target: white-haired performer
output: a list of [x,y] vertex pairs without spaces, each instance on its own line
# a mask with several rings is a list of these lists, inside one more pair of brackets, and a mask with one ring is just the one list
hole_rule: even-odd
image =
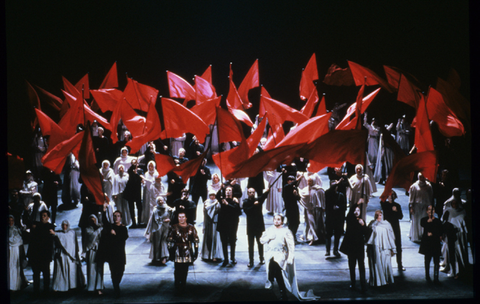
[[412,242],[420,242],[423,234],[423,229],[421,225],[421,219],[427,216],[427,206],[433,204],[433,190],[431,185],[425,178],[421,171],[418,175],[418,180],[410,186],[409,194],[409,208],[411,216],[411,225],[409,237]]
[[352,176],[349,180],[351,188],[347,188],[347,197],[350,204],[358,204],[360,199],[363,199],[363,203],[361,206],[361,212],[363,221],[367,220],[366,219],[366,210],[368,202],[370,197],[373,192],[371,183],[368,175],[363,174],[363,167],[361,164],[357,164],[355,168],[356,174]]
[[116,209],[122,213],[122,223],[127,226],[130,226],[132,223],[132,219],[129,208],[128,202],[125,198],[123,194],[129,179],[129,174],[125,170],[123,165],[120,165],[118,169],[119,169],[118,174],[116,174],[114,178],[113,189],[112,194],[113,192],[113,198],[115,202]]
[[266,265],[267,279],[265,289],[272,289],[273,281],[276,280],[281,292],[281,300],[287,300],[287,290],[293,294],[299,300],[316,300],[320,297],[314,295],[312,291],[304,292],[298,290],[295,266],[294,255],[295,244],[294,237],[290,229],[283,227],[284,216],[280,214],[275,214],[273,221],[274,225],[268,228],[262,235],[260,242],[266,246]]
[[167,239],[170,227],[170,220],[172,213],[172,209],[165,202],[165,198],[159,195],[156,199],[156,205],[152,212],[144,234],[151,243],[151,247],[149,257],[152,261],[153,264],[165,265],[169,256]]

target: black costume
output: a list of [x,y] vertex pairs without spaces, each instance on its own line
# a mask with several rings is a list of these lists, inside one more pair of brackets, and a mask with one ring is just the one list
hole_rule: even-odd
[[49,231],[55,229],[54,225],[50,223],[45,223],[39,222],[31,231],[31,238],[27,255],[31,265],[33,273],[34,288],[34,292],[38,292],[40,287],[40,273],[43,273],[44,289],[45,293],[49,291],[50,279],[50,263],[53,259],[54,249],[54,236]]
[[345,194],[341,192],[338,185],[329,187],[329,189],[325,191],[326,204],[325,213],[326,239],[326,253],[327,257],[330,253],[331,243],[331,237],[334,236],[334,243],[333,250],[335,255],[338,256],[338,252],[340,237],[343,235],[344,231],[345,214],[347,203],[346,199]]
[[[257,243],[260,261],[262,264],[264,261],[264,251],[263,244],[260,243],[260,238],[265,230],[265,227],[262,209],[263,204],[268,195],[269,191],[267,191],[258,198],[254,198],[252,199],[248,198],[243,200],[243,208],[246,215],[247,224],[246,227],[246,231],[248,239],[249,261],[251,266],[253,265],[254,257],[254,239]],[[258,204],[254,203],[258,200]]]
[[[433,257],[434,265],[434,278],[435,282],[438,282],[439,272],[439,263],[441,251],[441,245],[442,225],[439,219],[435,218],[430,222],[428,222],[428,217],[421,218],[421,225],[424,229],[420,246],[419,253],[425,255],[425,272],[427,281],[431,281],[429,271],[430,263]],[[431,235],[429,236],[429,232]]]
[[[192,199],[195,204],[195,208],[198,204],[199,199],[201,196],[203,203],[208,198],[207,187],[207,181],[211,179],[211,172],[209,168],[205,166],[200,166],[195,176],[190,178],[190,192],[192,196]],[[195,209],[194,216],[193,221],[196,221],[196,209]],[[202,169],[204,173],[200,173]]]
[[[168,186],[167,189],[167,202],[166,200],[167,205],[173,208],[174,206],[173,202],[177,199],[181,198],[181,190],[185,188],[185,184],[181,178],[174,172],[171,171],[167,173]],[[172,182],[173,179],[173,184]]]
[[[394,202],[390,203],[386,201],[384,202],[380,201],[382,207],[384,220],[388,221],[391,225],[395,236],[396,254],[396,258],[397,264],[399,269],[403,269],[402,256],[401,232],[399,222],[403,217],[403,213],[400,204]],[[393,211],[394,205],[397,211]]]
[[[297,187],[295,182],[289,184],[288,183],[283,186],[282,197],[284,201],[285,209],[285,214],[287,218],[288,222],[288,228],[291,230],[296,240],[296,234],[300,223],[299,210],[298,203],[297,202],[300,198]],[[297,190],[297,194],[294,194],[293,190]]]
[[[175,211],[172,216],[171,225],[177,224],[179,222],[178,219],[178,213],[180,212],[184,212],[186,216],[188,225],[189,224],[194,225],[194,221],[196,209],[196,204],[192,201],[187,198],[188,199],[183,199],[181,198],[177,199],[173,202],[173,207],[175,207]],[[184,208],[180,208],[181,205]]]
[[141,185],[142,178],[139,176],[143,174],[142,169],[137,166],[132,165],[128,170],[129,179],[128,180],[123,193],[123,197],[128,201],[129,209],[132,219],[132,226],[136,226],[137,224],[135,216],[135,203],[137,208],[138,223],[139,223],[142,215],[142,210],[143,210],[141,198],[141,189],[142,183]]
[[370,231],[366,224],[362,225],[359,222],[361,215],[357,218],[353,212],[357,206],[356,204],[352,204],[346,219],[347,225],[345,235],[340,248],[340,251],[347,255],[351,282],[351,287],[355,288],[355,266],[357,261],[360,274],[360,279],[362,291],[366,291],[365,269],[365,265],[364,261],[365,257],[365,240],[369,238]]
[[221,206],[218,216],[218,220],[217,229],[220,233],[224,257],[224,261],[223,265],[226,266],[228,262],[228,244],[230,244],[231,250],[231,255],[230,255],[232,263],[234,264],[236,263],[235,256],[235,249],[239,219],[239,217],[241,214],[241,210],[239,204],[232,199],[234,198],[225,198],[228,204],[228,206],[221,201],[220,200]]
[[264,182],[264,178],[263,171],[253,177],[249,177],[248,180],[247,185],[247,189],[250,188],[254,188],[256,192],[256,194],[259,198],[262,195],[263,191],[265,188]]
[[198,258],[198,247],[199,239],[195,227],[189,224],[185,227],[180,226],[180,224],[174,224],[171,228],[167,240],[169,249],[171,253],[169,258],[175,262],[175,270],[174,274],[175,278],[175,288],[185,289],[188,272],[188,267]]
[[44,202],[46,203],[47,207],[51,208],[51,221],[54,225],[56,219],[56,215],[58,202],[58,190],[62,187],[62,182],[60,176],[49,169],[45,168],[43,176],[44,178],[44,183],[42,193],[42,197]]

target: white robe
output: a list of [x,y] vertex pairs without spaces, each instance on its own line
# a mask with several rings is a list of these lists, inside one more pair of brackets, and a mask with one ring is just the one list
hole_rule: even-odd
[[33,194],[37,192],[38,192],[38,183],[32,180],[28,180],[30,181],[24,181],[23,189],[19,191],[20,196],[23,201],[24,205],[24,206],[28,206],[32,201],[33,203]]
[[[305,211],[305,222],[306,226],[305,235],[305,239],[308,241],[318,241],[319,239],[323,241],[325,238],[324,211],[325,209],[325,194],[322,188],[316,186],[308,187],[308,186],[300,190],[300,198],[301,196],[300,204],[304,207]],[[322,235],[318,236],[318,232],[322,233]]]
[[382,286],[394,282],[393,271],[391,260],[392,255],[391,252],[396,250],[394,233],[391,224],[387,221],[379,221],[374,220],[371,226],[372,229],[372,233],[367,243],[373,247],[370,254],[374,256],[369,256],[369,269],[370,275],[369,284],[372,286]]
[[[284,202],[282,196],[282,181],[280,177],[272,187],[272,188],[267,197],[266,204],[266,211],[273,213],[284,213]],[[264,171],[264,177],[267,182],[271,185],[281,174],[280,172],[272,171]]]
[[203,242],[202,243],[201,258],[205,260],[220,259],[224,258],[222,249],[222,245],[220,237],[220,234],[217,230],[218,213],[220,209],[220,203],[216,200],[207,199],[204,204]]
[[170,228],[170,222],[165,222],[164,219],[170,219],[173,210],[164,203],[164,208],[159,207],[158,205],[153,209],[145,231],[145,235],[151,243],[151,247],[149,257],[153,261],[160,261],[164,258],[168,258],[169,254],[167,243],[167,239]]
[[465,220],[466,213],[465,209],[455,209],[450,206],[446,208],[444,212],[448,212],[449,216],[447,221],[452,224],[457,228],[456,239],[454,246],[455,252],[455,267],[452,267],[453,261],[450,260],[448,245],[448,237],[444,234],[444,240],[442,248],[442,254],[444,258],[445,268],[446,272],[451,276],[455,276],[463,269],[469,264],[468,254],[467,231]]
[[[78,257],[78,245],[75,231],[70,229],[65,232],[63,231],[57,231],[55,234],[61,246],[56,248],[54,263],[54,269],[52,287],[53,291],[66,291],[77,288],[83,287],[84,281],[83,274],[81,271],[81,267],[77,267],[77,263],[80,263]],[[83,282],[80,278],[83,278]]]
[[127,172],[131,165],[131,161],[136,157],[133,157],[128,155],[125,157],[121,156],[116,159],[113,165],[113,168],[114,174],[118,174],[118,167],[121,165],[125,166],[124,167],[124,172]]
[[308,186],[308,180],[311,176],[313,179],[314,185],[319,185],[317,186],[322,187],[322,182],[320,176],[316,173],[310,172],[306,171],[308,172],[298,172],[297,175],[297,179],[300,175],[301,176],[303,177],[299,180],[298,187],[300,189],[302,189]]
[[299,300],[315,300],[320,297],[313,295],[313,291],[303,292],[298,290],[294,256],[295,243],[293,234],[289,229],[284,227],[280,228],[276,228],[275,226],[271,226],[263,232],[263,233],[259,241],[266,246],[266,251],[265,255],[266,261],[266,270],[267,278],[265,288],[269,290],[272,286],[271,282],[268,280],[269,264],[272,258],[281,267],[286,289],[294,295]]
[[155,183],[155,178],[159,175],[156,169],[152,172],[148,171],[145,173],[144,184],[143,193],[144,191],[143,209],[141,223],[148,223],[150,218],[151,210],[157,205],[156,200],[156,196],[159,190],[154,187]]
[[172,137],[170,141],[171,145],[171,155],[174,157],[178,157],[178,153],[180,148],[184,148],[184,143],[186,139],[186,134],[184,133],[181,137],[173,138]]
[[128,226],[132,224],[132,220],[127,200],[123,198],[123,192],[125,188],[128,181],[129,177],[128,173],[124,173],[122,177],[119,174],[115,175],[113,187],[112,195],[117,196],[115,200],[116,210],[121,212],[122,216],[122,224]]
[[13,226],[8,228],[8,286],[9,290],[15,291],[19,290],[27,285],[27,282],[23,270],[21,263],[20,254],[20,248],[23,244],[23,241],[20,230],[17,226]]
[[364,127],[368,130],[368,137],[367,141],[368,145],[367,151],[368,155],[368,159],[371,164],[375,165],[376,163],[378,153],[379,137],[380,129],[368,123],[364,123]]
[[69,175],[70,173],[70,199],[74,202],[72,203],[77,204],[80,200],[80,191],[81,185],[79,182],[80,173],[79,162],[72,153],[70,154],[71,160],[71,169]]
[[95,230],[92,226],[86,227],[86,255],[85,257],[87,265],[87,270],[86,274],[87,278],[87,290],[89,291],[104,290],[104,267],[103,263],[97,263],[96,259],[97,259],[98,250],[101,239],[101,233],[104,227],[100,227]]
[[418,180],[410,187],[409,194],[409,203],[413,208],[414,212],[411,217],[411,223],[410,232],[409,236],[411,241],[416,242],[420,242],[423,234],[423,227],[421,227],[421,219],[427,216],[427,206],[433,203],[433,192],[431,184],[427,180],[425,186],[421,187]]
[[106,170],[103,169],[103,167],[99,169],[99,171],[102,176],[102,184],[103,192],[106,193],[110,200],[112,200],[112,196],[113,186],[115,175],[112,169],[110,168]]
[[[366,210],[369,199],[373,192],[372,186],[368,175],[365,174],[364,177],[359,178],[355,173],[349,180],[353,188],[347,187],[347,195],[349,202],[356,204],[360,198],[364,198],[364,203],[362,204],[361,217],[365,222],[366,218]],[[361,195],[363,191],[363,196]]]

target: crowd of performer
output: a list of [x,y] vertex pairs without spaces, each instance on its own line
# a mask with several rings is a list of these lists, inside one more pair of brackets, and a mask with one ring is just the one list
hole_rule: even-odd
[[[394,283],[392,257],[396,256],[398,271],[403,271],[401,234],[399,221],[409,214],[411,223],[409,237],[412,242],[420,243],[419,253],[425,256],[425,280],[430,281],[430,265],[433,257],[434,282],[439,284],[439,270],[457,279],[469,267],[468,244],[472,245],[471,226],[471,190],[466,191],[467,200],[463,200],[448,169],[441,169],[437,183],[432,184],[419,172],[409,190],[409,209],[404,211],[396,201],[398,196],[393,190],[370,223],[365,222],[367,206],[377,184],[385,181],[392,167],[392,153],[383,142],[374,119],[369,125],[365,114],[364,126],[369,130],[367,165],[345,163],[342,167],[328,168],[329,185],[323,185],[318,173],[309,171],[308,160],[301,158],[292,163],[250,178],[222,180],[217,173],[212,174],[205,159],[194,176],[186,183],[172,171],[167,174],[165,187],[156,169],[155,155],[161,153],[173,156],[177,165],[200,156],[205,148],[195,137],[185,146],[186,135],[167,142],[158,140],[145,144],[136,155],[131,155],[127,143],[130,138],[129,131],[119,127],[119,140],[114,146],[104,134],[103,128],[94,122],[92,133],[105,200],[99,205],[80,177],[78,161],[72,153],[67,160],[61,177],[39,164],[26,171],[23,189],[12,190],[9,206],[9,289],[13,291],[24,289],[29,283],[24,274],[28,262],[33,272],[33,290],[40,291],[40,274],[43,274],[43,291],[66,291],[85,287],[89,291],[102,295],[104,288],[104,263],[108,262],[116,297],[120,295],[120,284],[126,264],[125,245],[128,238],[128,228],[145,228],[145,238],[151,243],[149,258],[156,265],[166,265],[170,260],[175,262],[175,288],[180,291],[185,289],[189,266],[200,256],[203,261],[220,262],[222,267],[234,267],[237,263],[235,252],[240,216],[245,213],[248,244],[248,268],[255,265],[254,253],[256,241],[259,264],[266,264],[267,277],[266,288],[270,288],[276,279],[283,299],[287,299],[286,289],[300,299],[316,299],[314,293],[298,291],[293,263],[295,245],[303,241],[311,245],[325,244],[325,258],[340,258],[341,252],[347,255],[352,289],[356,288],[355,268],[357,264],[360,271],[360,291],[365,291],[367,285],[380,286]],[[78,225],[81,229],[81,245],[77,244],[77,237],[69,222],[64,220],[57,228],[56,215],[58,208],[75,209],[80,202],[83,206]],[[400,118],[396,126],[398,144],[407,154],[410,149],[405,118]],[[33,140],[36,153],[45,153],[46,142],[39,131]],[[195,227],[197,212],[203,212],[203,233],[198,233]],[[265,230],[264,209],[273,215],[273,226]],[[301,240],[297,233],[302,213],[306,227]],[[369,271],[368,283],[365,272],[365,251],[368,257]],[[292,282],[285,284],[282,271],[287,273]],[[61,203],[58,207],[58,190],[62,190]],[[87,264],[86,273],[82,272],[81,261]],[[197,210],[201,197],[204,210]],[[265,140],[261,140],[258,150],[262,149]],[[54,272],[49,274],[52,260]],[[391,131],[393,123],[385,129]]]

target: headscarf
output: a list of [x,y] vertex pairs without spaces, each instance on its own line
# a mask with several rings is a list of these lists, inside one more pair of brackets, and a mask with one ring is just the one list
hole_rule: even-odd
[[[151,173],[149,174],[154,175],[155,171],[155,162],[153,161],[149,161],[147,165],[148,173]],[[150,164],[153,164],[153,170],[150,170]]]
[[[110,170],[110,162],[108,160],[104,160],[102,163],[102,169],[101,167],[102,175],[103,175],[107,174]],[[106,169],[104,168],[104,164],[108,164],[108,165]]]

